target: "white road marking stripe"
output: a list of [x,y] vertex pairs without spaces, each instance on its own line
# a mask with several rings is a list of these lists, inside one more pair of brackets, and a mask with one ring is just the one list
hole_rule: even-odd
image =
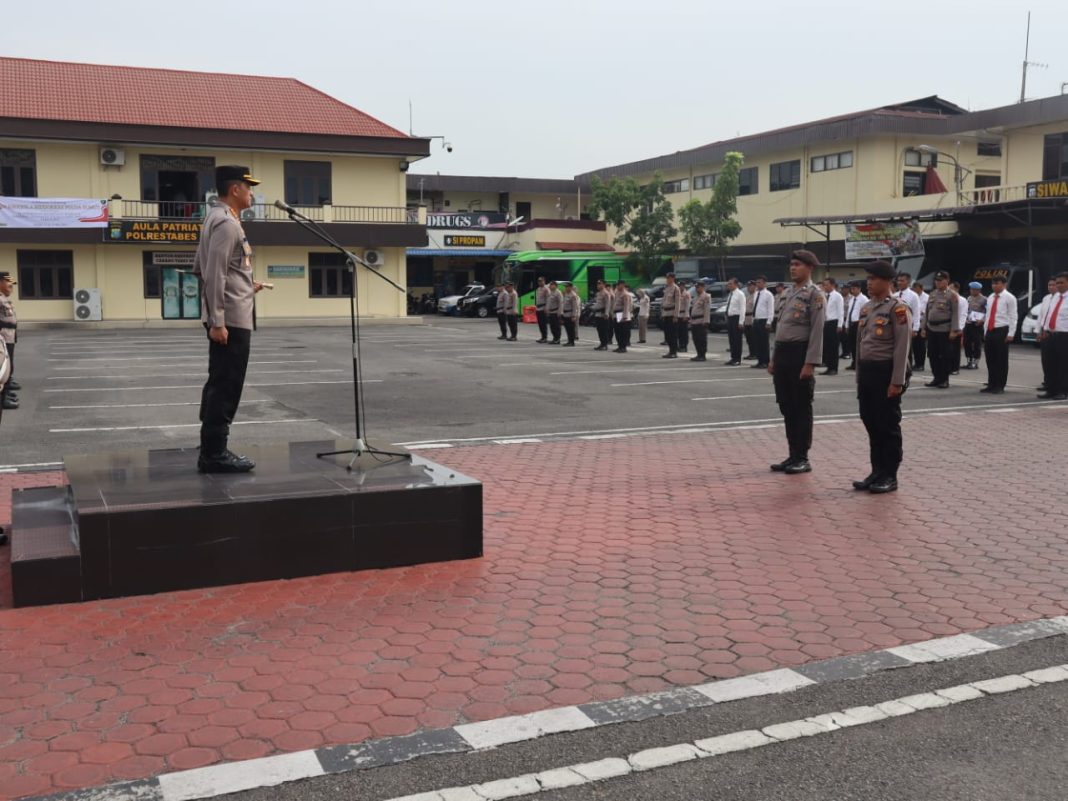
[[299,752],[212,766],[162,775],[158,779],[164,801],[187,801],[233,793],[260,787],[274,786],[287,782],[325,775],[325,772],[314,751],[308,750]]
[[[159,377],[169,377],[173,374],[154,374],[126,375],[122,376],[114,375],[68,376],[50,376],[45,380],[136,380]],[[346,372],[338,367],[331,369],[285,370],[260,371],[256,375],[248,377],[255,379],[259,376],[272,375],[286,375]]]
[[958,411],[953,411],[951,412],[934,412],[930,413],[930,416],[961,416],[965,413]]
[[[102,369],[138,369],[142,365],[97,365],[89,367],[53,367],[57,371],[98,371]],[[294,364],[316,364],[319,360],[287,360],[253,361],[247,362],[251,366]],[[197,367],[206,369],[208,361],[204,361],[170,364],[166,365],[171,368]]]
[[985,413],[1011,413],[1019,411],[1019,409],[1011,407],[1009,408],[987,409]]
[[[708,397],[693,398],[692,401],[710,401],[730,399],[775,398],[774,393],[766,393],[764,394],[750,394]],[[822,395],[848,393],[853,393],[856,391],[853,387],[849,389],[817,391],[813,394],[818,395]]]
[[[1068,666],[1059,665],[1021,675],[1009,675],[907,696],[869,706],[854,707],[804,718],[692,741],[642,750],[621,758],[610,758],[590,763],[575,764],[539,772],[463,786],[457,786],[394,798],[389,801],[454,801],[458,799],[497,799],[521,797],[564,787],[584,785],[620,777],[639,771],[655,770],[693,760],[711,758],[880,722],[893,717],[900,717],[1045,685],[1068,681]],[[164,793],[165,801],[180,801],[171,798]],[[492,742],[485,747],[495,747],[501,743]]]
[[549,373],[550,376],[569,375],[602,374],[639,372],[656,372],[689,370],[703,372],[707,370],[731,370],[736,369],[717,366],[694,366],[681,364],[676,366],[637,366],[597,370],[562,371]]
[[[119,408],[146,408],[192,406],[200,406],[202,401],[184,402],[145,403],[123,404],[99,404],[77,405],[55,405],[47,407],[51,410],[96,409]],[[267,403],[277,403],[272,399],[248,399],[242,398],[240,405]]]
[[[49,429],[49,433],[77,433],[100,432],[130,431],[139,430],[157,430],[191,428],[200,428],[201,422],[196,423],[156,425],[144,425],[101,427],[65,428]],[[322,422],[315,418],[239,421],[231,423],[231,425],[252,425],[302,423],[317,423]]]
[[966,634],[962,634],[909,645],[894,647],[886,650],[891,653],[916,663],[933,662],[981,653],[998,649],[998,646],[974,636]]
[[455,446],[447,443],[424,443],[426,444],[408,446],[407,449],[410,450],[437,449],[451,448]]
[[[190,360],[201,355],[196,353],[185,353],[180,355],[164,355],[129,357],[96,357],[48,358],[50,362],[110,362],[145,361]],[[284,356],[290,353],[280,351],[275,353],[273,349],[257,349],[257,355]]]
[[631,387],[674,384],[703,383],[715,383],[740,382],[762,380],[766,382],[770,382],[770,376],[765,375],[746,378],[717,378],[695,379],[685,379],[665,381],[655,381],[611,384],[610,387]]
[[478,723],[458,725],[454,729],[475,749],[495,748],[501,745],[532,739],[545,735],[585,729],[594,727],[596,723],[576,706],[571,706],[541,711],[525,715],[508,717]]
[[504,445],[519,444],[538,444],[542,442],[542,439],[532,438],[511,438],[507,439],[502,439],[494,440],[494,444]]
[[[43,390],[46,393],[99,392],[117,392],[186,389],[203,389],[203,384],[188,385],[133,387],[68,388],[50,389]],[[245,388],[254,387],[296,386],[321,385],[352,384],[351,380],[341,380],[337,381],[308,381],[286,382],[246,383]],[[384,379],[364,379],[364,383],[382,383]]]
[[60,461],[58,462],[24,463],[20,464],[11,464],[0,466],[0,471],[7,472],[15,472],[21,469],[32,468],[57,467],[62,467],[64,463]]

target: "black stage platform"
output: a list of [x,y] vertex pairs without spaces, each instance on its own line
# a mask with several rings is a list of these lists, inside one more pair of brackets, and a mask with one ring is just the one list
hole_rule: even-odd
[[379,461],[365,454],[348,473],[349,456],[316,459],[315,452],[348,449],[353,443],[340,440],[256,446],[245,449],[258,466],[252,473],[239,475],[200,475],[195,471],[196,449],[115,452],[66,458],[69,487],[15,491],[13,498],[12,577],[15,606],[77,601],[477,557],[482,555],[482,485],[477,481],[424,459]]

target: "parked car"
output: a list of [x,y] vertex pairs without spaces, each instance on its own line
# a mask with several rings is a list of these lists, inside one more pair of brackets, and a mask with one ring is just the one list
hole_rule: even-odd
[[1020,331],[1020,341],[1031,343],[1038,347],[1037,335],[1037,331],[1039,323],[1038,318],[1040,310],[1041,304],[1035,304],[1029,311],[1022,321]]
[[437,307],[438,313],[443,314],[453,314],[458,308],[459,302],[464,298],[479,294],[485,291],[486,287],[481,284],[469,284],[464,287],[459,294],[447,296],[439,299]]
[[493,288],[476,295],[472,295],[462,298],[459,303],[459,313],[464,316],[476,316],[480,318],[484,318],[496,315],[496,307],[499,289]]

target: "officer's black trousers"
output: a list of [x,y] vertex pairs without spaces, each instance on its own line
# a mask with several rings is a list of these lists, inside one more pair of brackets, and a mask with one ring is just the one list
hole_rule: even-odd
[[837,371],[839,367],[839,349],[838,326],[839,324],[837,320],[833,320],[824,322],[823,347],[823,364],[829,370]]
[[561,333],[561,321],[562,319],[560,314],[551,314],[549,317],[549,328],[552,335],[552,341],[557,343],[560,341]]
[[959,372],[961,366],[962,356],[963,334],[950,340],[950,367],[951,373]]
[[677,321],[673,318],[666,318],[661,318],[661,326],[663,330],[665,339],[669,349],[669,354],[676,354],[678,350],[678,330]]
[[984,341],[984,353],[987,364],[988,374],[988,386],[993,389],[1004,389],[1007,383],[1009,367],[1009,345],[1007,341],[1008,327],[995,328],[991,331],[986,331]]
[[766,365],[770,360],[770,350],[769,333],[767,327],[767,320],[759,319],[754,319],[754,323],[752,331],[752,354],[757,357],[758,364]]
[[677,320],[678,349],[684,351],[688,350],[689,342],[689,320]]
[[1040,360],[1043,378],[1042,382],[1044,387],[1048,389],[1051,385],[1051,381],[1055,383],[1053,376],[1053,357],[1052,338],[1048,336],[1039,343],[1040,353]]
[[228,344],[221,345],[209,339],[209,352],[208,379],[203,389],[200,412],[201,430],[201,455],[206,456],[216,456],[226,450],[230,426],[236,413],[242,393],[250,351],[251,330],[238,328],[228,328]]
[[576,335],[576,321],[572,318],[566,317],[562,319],[564,331],[566,332],[568,344],[574,344]]
[[887,397],[893,369],[892,361],[878,362],[859,362],[857,369],[857,394],[860,416],[868,434],[872,473],[882,476],[895,478],[903,456],[901,424],[901,396],[891,398]]
[[517,338],[518,326],[518,314],[506,314],[507,324],[511,338]]
[[699,323],[691,326],[693,342],[697,356],[702,359],[706,357],[708,337],[708,327],[703,323]]
[[1050,376],[1047,380],[1047,391],[1052,395],[1068,394],[1068,332],[1056,331],[1048,335],[1048,346],[1050,354]]
[[727,330],[731,361],[740,361],[742,358],[742,340],[743,336],[740,324],[740,315],[733,315],[727,318]]
[[800,372],[805,363],[808,341],[800,342],[778,343],[776,347],[773,377],[776,399],[784,419],[790,457],[794,459],[806,459],[812,443],[813,417],[814,379],[800,379]]
[[611,332],[612,322],[606,317],[597,317],[595,319],[599,342],[599,347],[606,347],[611,339]]
[[970,323],[965,326],[963,335],[964,343],[964,351],[965,355],[968,359],[977,361],[981,358],[982,352],[983,329],[981,324]]
[[508,337],[507,328],[507,320],[505,312],[498,312],[497,316],[501,337]]
[[851,359],[855,360],[857,351],[857,340],[859,329],[859,322],[851,322],[848,329],[849,353]]
[[547,339],[548,330],[547,315],[543,308],[536,311],[537,319],[537,324],[539,329],[541,341]]
[[839,329],[839,337],[841,358],[851,358],[853,353],[851,335],[851,327],[847,323],[844,327]]
[[950,371],[950,345],[949,332],[927,331],[927,340],[928,354],[930,361],[933,381],[939,384],[948,382]]
[[0,392],[0,405],[5,400],[11,391],[10,387],[10,383],[14,378],[14,373],[15,365],[14,361],[15,343],[8,343],[7,347],[9,366],[9,376],[8,381]]
[[614,330],[615,339],[618,349],[625,350],[630,346],[631,332],[631,325],[630,321],[613,321],[609,322]]
[[921,337],[918,333],[913,333],[911,345],[912,347],[913,367],[917,369],[923,369],[925,365],[927,354],[927,343],[925,338]]
[[753,326],[751,322],[743,327],[744,338],[747,350],[746,357],[754,357],[757,355],[755,349],[753,334]]

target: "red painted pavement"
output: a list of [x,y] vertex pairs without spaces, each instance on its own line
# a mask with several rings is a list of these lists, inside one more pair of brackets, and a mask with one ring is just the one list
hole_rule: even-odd
[[[0,611],[0,797],[5,799],[332,744],[345,743],[688,684],[1063,613],[1068,609],[1068,506],[1063,487],[1068,411],[1033,408],[1012,413],[918,418],[906,423],[907,461],[899,494],[881,497],[851,491],[849,481],[866,473],[864,432],[856,421],[816,427],[815,473],[793,477],[770,474],[766,464],[785,455],[779,428],[433,451],[429,456],[485,481],[486,558],[474,561],[247,585],[76,605]],[[48,483],[54,476],[3,476],[0,485]],[[987,521],[990,503],[1009,524]],[[0,505],[0,525],[9,517],[9,505]]]

